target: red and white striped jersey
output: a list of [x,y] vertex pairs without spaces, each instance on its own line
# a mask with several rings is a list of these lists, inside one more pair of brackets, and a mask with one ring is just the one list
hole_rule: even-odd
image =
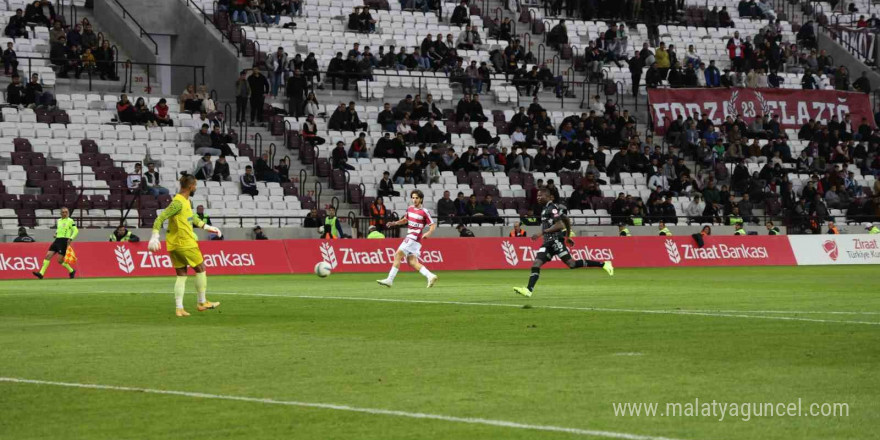
[[434,223],[433,218],[427,210],[423,208],[417,208],[414,206],[409,206],[406,212],[408,229],[406,238],[419,242],[423,235],[424,229],[428,226]]

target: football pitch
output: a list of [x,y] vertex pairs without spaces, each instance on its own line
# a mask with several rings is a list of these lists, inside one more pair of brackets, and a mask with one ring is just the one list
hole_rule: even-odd
[[880,427],[880,271],[876,267],[618,269],[612,278],[600,270],[544,270],[533,298],[516,297],[510,287],[525,285],[529,271],[440,272],[437,286],[426,290],[424,276],[402,271],[391,290],[375,284],[385,274],[335,274],[325,279],[309,276],[209,276],[208,298],[223,303],[216,311],[196,312],[192,277],[188,283],[185,304],[192,317],[174,317],[173,277],[150,278],[0,281],[0,439],[479,439],[874,439]]

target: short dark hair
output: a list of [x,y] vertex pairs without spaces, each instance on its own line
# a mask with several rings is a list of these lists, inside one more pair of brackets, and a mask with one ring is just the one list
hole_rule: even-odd
[[417,195],[420,199],[424,200],[424,195],[422,191],[420,190],[413,190],[411,193],[411,195]]

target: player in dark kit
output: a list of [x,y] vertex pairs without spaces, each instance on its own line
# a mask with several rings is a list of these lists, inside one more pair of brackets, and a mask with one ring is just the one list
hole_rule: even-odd
[[[547,189],[540,189],[537,196],[538,203],[544,205],[541,216],[543,237],[544,241],[536,256],[527,287],[515,287],[514,291],[519,294],[530,298],[540,275],[540,269],[542,265],[548,262],[555,256],[559,257],[571,269],[586,267],[600,267],[613,277],[614,269],[612,263],[608,261],[602,262],[590,260],[575,260],[569,253],[566,244],[575,245],[571,237],[571,223],[567,216],[567,209],[564,205],[555,203],[553,195]],[[540,234],[534,234],[531,239],[536,240],[540,238]]]

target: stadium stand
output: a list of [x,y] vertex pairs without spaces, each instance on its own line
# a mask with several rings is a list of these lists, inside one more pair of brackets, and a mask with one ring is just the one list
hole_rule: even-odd
[[[365,1],[304,1],[300,11],[246,10],[239,1],[186,1],[197,15],[203,11],[214,19],[205,25],[242,33],[243,57],[264,70],[279,47],[288,61],[278,72],[278,93],[265,104],[265,127],[227,124],[234,116],[217,114],[233,97],[225,97],[204,118],[178,102],[180,97],[144,95],[147,110],[166,98],[171,126],[119,122],[118,95],[107,93],[57,93],[57,106],[50,108],[4,107],[0,129],[0,149],[12,162],[0,171],[2,226],[47,227],[58,206],[75,202],[77,189],[88,188],[81,205],[87,226],[109,226],[133,202],[141,225],[150,224],[169,197],[129,193],[125,181],[134,163],[156,163],[162,182],[173,182],[181,172],[198,172],[193,138],[205,120],[219,122],[228,141],[229,180],[207,180],[193,203],[208,206],[219,225],[252,227],[259,218],[277,217],[278,225],[301,225],[308,212],[322,217],[327,200],[336,197],[343,209],[368,218],[385,171],[396,181],[400,196],[384,197],[389,212],[405,210],[409,189],[423,189],[428,207],[434,210],[446,191],[483,201],[490,195],[503,224],[509,225],[530,214],[537,184],[553,181],[560,198],[567,200],[576,225],[608,225],[621,222],[713,223],[780,218],[793,227],[817,229],[825,220],[860,222],[871,216],[878,172],[876,132],[869,130],[870,143],[834,145],[793,130],[779,132],[791,156],[774,161],[772,139],[761,139],[756,155],[747,148],[752,139],[731,140],[730,124],[710,129],[696,121],[684,121],[680,137],[653,136],[646,110],[639,107],[656,67],[664,70],[655,87],[705,86],[705,72],[685,72],[712,61],[732,86],[770,85],[767,73],[778,70],[779,88],[802,88],[814,72],[816,88],[851,90],[832,64],[817,70],[821,55],[811,52],[800,26],[762,2],[682,2],[671,10],[620,11],[602,20],[527,2],[425,3],[367,2],[375,30],[349,15]],[[452,39],[453,54],[412,66],[408,57],[387,56],[387,52],[423,48],[426,34]],[[288,79],[296,69],[301,70],[315,99],[300,108],[289,106]],[[48,55],[48,28],[37,27],[15,45],[18,54]],[[243,194],[237,180],[248,164],[258,169],[258,195]],[[332,126],[339,103],[353,105],[359,120],[353,125]],[[699,144],[710,132],[721,133],[722,152]],[[479,88],[478,79],[486,85],[477,108],[462,98]],[[337,52],[347,59],[351,50],[355,54],[349,70],[334,70]],[[55,73],[48,64],[38,69],[45,87],[52,88]],[[466,205],[457,214],[455,222],[480,222]],[[669,65],[650,67],[651,61],[661,62],[660,44],[673,59]],[[466,22],[478,32],[481,40],[470,49]],[[582,83],[585,90],[567,104],[557,97],[576,90]],[[389,132],[402,132],[404,142],[379,141]],[[362,155],[348,152],[363,133]],[[413,105],[406,94],[422,102],[431,94],[434,105]],[[306,114],[314,115],[315,131],[305,131]],[[288,166],[276,167],[276,156],[292,158]],[[383,103],[391,103],[393,116],[383,119]],[[696,82],[679,84],[676,71]],[[373,62],[363,55],[367,46],[376,56]],[[345,74],[353,91],[341,90]],[[486,132],[474,136],[481,119]],[[17,4],[6,2],[8,18]],[[500,23],[518,23],[520,32]],[[273,143],[277,149],[263,150],[261,144]],[[396,150],[376,155],[377,147]],[[340,141],[345,154],[333,152]],[[304,64],[312,53],[317,64]]]

